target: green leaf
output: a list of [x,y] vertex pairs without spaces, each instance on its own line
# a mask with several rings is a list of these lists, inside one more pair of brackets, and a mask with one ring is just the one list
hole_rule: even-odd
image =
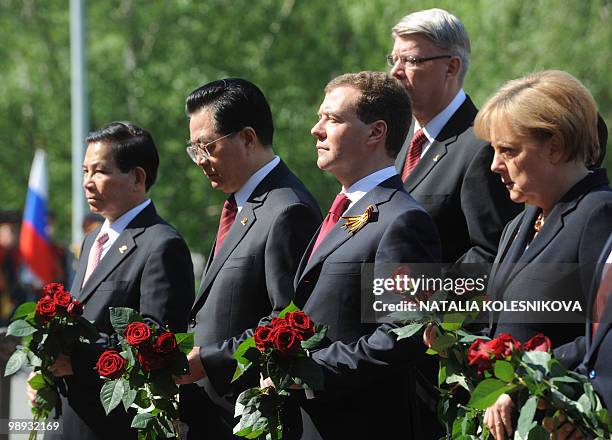
[[241,343],[236,350],[233,355],[234,358],[237,362],[237,367],[231,382],[233,382],[238,379],[247,369],[251,367],[252,361],[245,356],[246,352],[251,349],[255,349],[259,352],[255,347],[255,342],[252,336]]
[[138,390],[137,389],[133,389],[128,386],[129,387],[125,387],[124,393],[122,397],[122,402],[125,409],[127,411],[134,402],[138,394]]
[[194,333],[176,333],[175,336],[178,347],[181,352],[187,355],[190,353],[193,348],[194,344]]
[[432,345],[431,349],[438,352],[442,352],[451,347],[455,344],[457,340],[456,337],[451,334],[445,333],[447,334],[442,334],[438,336],[435,341]]
[[520,410],[520,415],[517,424],[517,434],[520,438],[516,440],[528,440],[529,431],[533,428],[534,424],[534,418],[537,407],[538,397],[536,396],[531,396],[525,403]]
[[111,323],[115,331],[120,334],[123,334],[128,325],[132,322],[142,322],[143,320],[142,316],[137,312],[133,309],[124,307],[110,307],[109,310]]
[[22,319],[17,320],[10,323],[7,329],[6,335],[8,336],[10,335],[20,337],[31,335],[37,331],[36,327],[33,326],[26,321]]
[[472,408],[484,410],[493,404],[501,394],[507,393],[517,387],[515,385],[511,385],[497,379],[490,378],[482,381],[476,386],[467,405]]
[[27,359],[27,355],[24,351],[20,350],[16,350],[11,356],[8,360],[5,368],[4,377],[9,376],[20,370],[25,363]]
[[397,336],[397,340],[400,340],[411,337],[423,328],[425,324],[419,323],[414,323],[401,327],[390,330],[391,333],[395,333]]
[[532,368],[539,369],[542,373],[547,374],[550,372],[549,366],[551,359],[551,355],[547,352],[530,351],[528,352],[524,352],[521,358],[521,361],[527,364]]
[[28,380],[28,382],[32,389],[37,390],[39,390],[46,387],[50,385],[51,384],[48,384],[44,377],[41,373],[37,373]]
[[450,374],[446,379],[446,383],[448,384],[452,384],[456,383],[460,384],[463,388],[469,391],[470,390],[465,376],[461,374]]
[[441,362],[440,363],[438,375],[438,386],[442,385],[446,381],[447,377],[447,369],[446,365]]
[[528,435],[527,440],[549,440],[550,437],[548,432],[541,426],[537,424],[535,424],[533,428],[530,430]]
[[100,394],[100,400],[104,409],[107,416],[112,410],[118,406],[122,399],[124,393],[125,385],[125,381],[122,379],[118,379],[105,382],[101,389]]
[[159,396],[170,398],[178,393],[178,385],[174,381],[171,375],[166,371],[160,370],[152,374],[152,378],[150,386],[151,387],[151,391],[154,395]]
[[132,421],[131,427],[141,430],[148,428],[154,421],[154,417],[151,413],[147,412],[143,412],[136,415]]
[[301,310],[292,302],[294,301],[291,301],[288,306],[283,309],[279,314],[278,317],[280,318],[284,318],[287,313],[298,311]]
[[494,375],[499,379],[505,382],[511,382],[514,377],[514,370],[513,366],[509,362],[501,360],[497,360],[494,365]]
[[11,318],[11,322],[22,318],[33,317],[35,312],[36,306],[36,302],[30,301],[22,304],[16,309]]
[[328,329],[328,325],[321,325],[319,326],[315,326],[315,328],[319,327],[313,336],[306,340],[301,342],[302,348],[306,350],[311,350],[318,347],[321,343],[325,337]]
[[446,331],[456,331],[462,328],[463,323],[467,317],[465,313],[457,312],[453,312],[449,313],[445,313],[443,319],[442,323],[439,325]]

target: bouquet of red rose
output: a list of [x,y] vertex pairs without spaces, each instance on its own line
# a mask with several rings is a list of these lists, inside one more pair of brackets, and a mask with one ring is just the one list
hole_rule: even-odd
[[562,413],[583,433],[592,438],[599,439],[610,438],[611,428],[608,412],[603,407],[591,384],[586,377],[565,368],[551,355],[551,344],[549,338],[542,334],[538,334],[522,345],[509,334],[502,334],[491,340],[476,337],[465,352],[465,364],[452,372],[453,378],[445,372],[441,374],[440,379],[466,388],[470,393],[470,399],[466,406],[461,406],[453,423],[453,438],[462,439],[478,435],[485,439],[490,438],[490,434],[483,423],[484,410],[495,403],[498,397],[505,392],[511,394],[520,414],[515,439],[548,438],[548,434],[540,424],[536,422],[536,410],[543,407],[541,416],[557,417]]
[[321,390],[323,386],[323,377],[321,368],[310,358],[309,351],[318,347],[325,337],[327,326],[316,324],[292,303],[268,324],[257,327],[253,336],[239,345],[234,356],[239,364],[232,380],[236,380],[250,368],[256,368],[262,377],[271,379],[273,386],[251,388],[244,391],[238,396],[235,408],[235,417],[240,417],[240,421],[233,429],[235,435],[252,439],[283,439],[283,408],[291,386],[297,386],[304,389],[308,395],[314,390]]
[[74,343],[79,342],[92,343],[100,337],[98,331],[93,324],[81,316],[83,312],[83,305],[72,297],[62,284],[52,283],[44,286],[42,295],[37,302],[25,302],[16,309],[6,334],[22,338],[21,345],[8,360],[5,371],[5,376],[13,374],[26,364],[32,367],[36,373],[29,381],[30,386],[37,391],[36,404],[31,408],[35,421],[45,420],[54,408],[58,418],[61,413],[61,404],[55,379],[48,369],[55,361],[60,353],[70,354]]
[[100,355],[96,368],[100,375],[105,381],[100,393],[102,405],[107,415],[122,402],[126,411],[133,407],[136,411],[131,426],[139,430],[139,439],[180,438],[178,419],[178,404],[177,400],[178,388],[172,377],[187,374],[189,370],[187,355],[194,346],[193,334],[181,333],[173,333],[152,323],[147,323],[135,310],[128,308],[110,308],[111,323],[118,336],[119,349],[108,349]]

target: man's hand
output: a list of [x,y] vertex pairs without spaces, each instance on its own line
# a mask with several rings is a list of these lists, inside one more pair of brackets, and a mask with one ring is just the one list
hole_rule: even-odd
[[493,405],[486,410],[484,418],[484,423],[488,428],[491,433],[496,440],[504,440],[506,437],[511,438],[513,432],[512,421],[512,413],[514,409],[514,404],[511,398],[508,394],[502,394]]
[[54,363],[49,367],[49,371],[56,377],[60,377],[69,376],[74,374],[72,367],[71,361],[70,357],[62,353],[58,357]]
[[175,377],[175,383],[182,385],[189,384],[193,383],[207,376],[206,372],[202,363],[199,354],[201,348],[195,345],[188,355],[189,369],[189,374],[184,375]]
[[565,416],[562,413],[558,418],[554,419],[546,416],[542,422],[542,426],[550,433],[550,440],[585,440],[587,439],[572,423],[568,422]]
[[29,381],[29,380],[37,374],[33,370],[29,375],[26,384],[26,394],[31,407],[32,407],[36,406],[37,390],[35,390],[30,386]]

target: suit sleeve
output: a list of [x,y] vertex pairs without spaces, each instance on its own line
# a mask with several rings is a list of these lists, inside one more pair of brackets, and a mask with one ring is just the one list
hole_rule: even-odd
[[190,308],[194,300],[194,279],[193,268],[190,254],[186,244],[180,237],[173,237],[152,250],[144,266],[140,288],[140,312],[143,317],[151,319],[159,324],[166,325],[174,332],[186,332]]
[[[294,295],[293,280],[302,255],[321,221],[319,210],[304,204],[295,204],[287,207],[277,218],[270,228],[265,250],[265,264],[266,284],[270,305],[271,314],[279,312],[288,305]],[[240,335],[220,343],[200,347],[200,357],[208,376],[216,391],[220,394],[224,394],[229,388],[236,365],[233,354],[239,344],[252,335],[254,329],[249,329]]]
[[586,355],[587,347],[585,336],[580,336],[573,341],[560,346],[554,350],[554,355],[562,364],[564,366],[569,369],[575,369],[579,366]]
[[498,175],[491,172],[490,168],[493,158],[493,150],[489,144],[482,146],[474,156],[468,166],[461,188],[461,207],[465,217],[472,247],[458,260],[463,263],[481,263],[492,262],[495,257],[503,227],[522,210],[523,206],[512,202],[507,191]]
[[[372,324],[372,333],[363,336],[353,343],[334,342],[329,346],[313,353],[312,358],[323,367],[325,379],[325,391],[322,396],[337,397],[340,393],[364,387],[366,383],[376,381],[380,374],[385,374],[385,367],[399,363],[410,363],[422,357],[427,349],[419,338],[409,338],[399,341],[390,331],[400,325],[395,323],[385,323],[380,325]],[[439,262],[441,255],[440,245],[437,231],[431,218],[424,212],[415,210],[402,214],[390,226],[382,238],[377,249],[374,269],[376,274],[378,264],[384,266],[390,263],[426,263]]]

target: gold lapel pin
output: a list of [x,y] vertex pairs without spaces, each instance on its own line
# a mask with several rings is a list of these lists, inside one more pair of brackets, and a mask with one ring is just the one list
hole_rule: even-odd
[[369,221],[373,213],[374,209],[374,205],[369,205],[363,214],[357,215],[358,216],[340,217],[346,222],[341,226],[353,234],[365,226]]
[[244,226],[246,226],[248,222],[248,218],[246,217],[245,217],[241,220],[241,224]]
[[127,245],[123,245],[118,248],[120,249],[118,249],[121,254],[124,254],[127,250],[128,249]]
[[434,162],[436,162],[440,159],[440,155],[438,154],[436,154],[433,159]]

